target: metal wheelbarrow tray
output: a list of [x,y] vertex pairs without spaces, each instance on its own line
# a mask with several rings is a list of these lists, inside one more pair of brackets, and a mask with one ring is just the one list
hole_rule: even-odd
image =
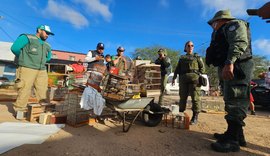
[[[118,116],[122,118],[121,119],[123,124],[123,132],[128,132],[132,125],[138,117],[140,114],[142,117],[143,121],[147,126],[152,127],[156,126],[161,122],[164,112],[160,105],[154,103],[154,98],[147,97],[143,97],[139,99],[130,99],[126,101],[113,101],[109,99],[106,99],[106,106],[110,108],[111,109],[116,111]],[[135,115],[128,124],[127,120],[126,122],[127,114],[131,112],[135,112],[136,115]]]

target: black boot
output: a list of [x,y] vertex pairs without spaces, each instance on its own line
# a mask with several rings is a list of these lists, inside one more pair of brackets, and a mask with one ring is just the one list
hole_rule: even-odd
[[192,118],[190,122],[190,125],[194,125],[197,124],[198,120],[198,114],[200,113],[196,112],[193,112],[193,114]]
[[238,137],[239,141],[239,145],[245,147],[247,146],[247,143],[244,136],[243,128],[242,125],[239,129],[239,139]]
[[238,123],[230,121],[228,121],[228,128],[226,132],[225,131],[223,138],[219,140],[217,140],[217,142],[211,144],[212,149],[218,152],[224,152],[222,153],[232,152],[236,152],[240,150],[240,147],[238,141],[239,133],[241,125],[238,124]]
[[[242,125],[239,131],[238,139],[239,143],[240,146],[245,147],[247,146],[247,142],[246,142],[243,132],[243,130]],[[226,138],[227,132],[226,130],[223,134],[218,133],[214,133],[214,138],[215,138],[219,141],[225,140],[223,139]]]

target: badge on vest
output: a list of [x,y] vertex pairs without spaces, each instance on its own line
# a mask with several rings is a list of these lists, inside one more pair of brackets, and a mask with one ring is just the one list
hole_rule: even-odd
[[36,48],[32,48],[31,51],[36,52],[38,50]]

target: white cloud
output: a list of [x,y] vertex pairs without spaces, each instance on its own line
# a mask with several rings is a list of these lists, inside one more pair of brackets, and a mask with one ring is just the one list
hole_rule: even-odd
[[231,10],[233,16],[240,17],[245,17],[247,16],[246,9],[251,8],[257,8],[261,6],[266,2],[269,0],[248,0],[250,1],[244,0],[201,0],[201,3],[204,9],[203,10],[203,16],[210,14],[208,13],[213,14],[213,12],[217,12],[218,10],[229,9]]
[[89,25],[89,23],[85,16],[81,14],[81,13],[66,5],[58,3],[57,2],[53,0],[49,0],[48,3],[47,7],[45,9],[42,13],[45,15],[43,16],[48,16],[48,15],[62,20],[65,21],[70,22],[73,26],[77,28],[81,28]]
[[72,0],[75,2],[81,4],[86,8],[87,12],[88,12],[100,15],[107,21],[110,21],[112,18],[112,14],[109,10],[109,6],[101,3],[100,0]]
[[169,7],[169,1],[167,0],[159,0],[159,3],[161,6],[166,8]]
[[[254,54],[256,54],[266,56],[270,56],[270,39],[258,39],[254,41],[253,40],[252,46],[253,44],[253,52],[258,52]],[[259,54],[257,53],[260,52]]]

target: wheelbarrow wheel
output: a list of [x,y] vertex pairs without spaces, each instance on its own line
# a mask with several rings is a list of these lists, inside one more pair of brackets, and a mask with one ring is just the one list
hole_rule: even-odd
[[145,111],[143,111],[142,116],[143,120],[145,124],[146,125],[150,127],[154,127],[158,125],[161,122],[163,114],[159,113],[154,113],[157,112],[162,112],[162,110],[161,106],[155,103],[151,103],[149,104],[145,107]]

